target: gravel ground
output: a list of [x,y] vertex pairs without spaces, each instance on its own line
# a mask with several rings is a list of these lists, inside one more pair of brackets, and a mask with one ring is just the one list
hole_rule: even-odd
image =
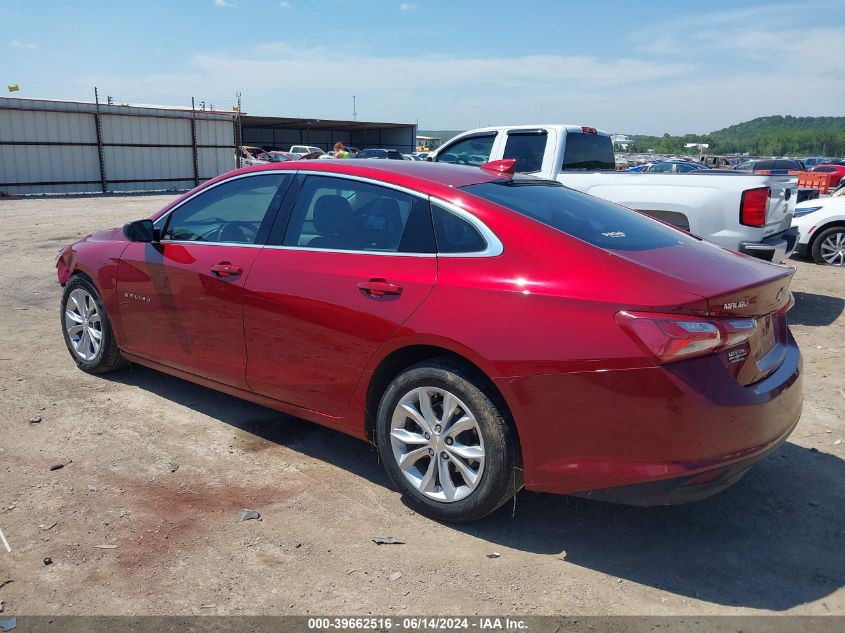
[[[805,413],[790,441],[728,492],[697,504],[664,508],[633,508],[527,492],[483,522],[463,527],[443,526],[411,512],[389,487],[375,453],[367,445],[343,435],[143,368],[99,378],[76,371],[60,336],[53,257],[60,247],[89,231],[147,215],[169,200],[169,196],[129,197],[37,199],[0,202],[0,341],[0,525],[13,551],[0,550],[0,598],[9,614],[497,614],[705,614],[785,612],[808,614],[845,614],[845,472],[844,271],[795,260],[793,328],[805,355]],[[375,545],[370,539],[377,534],[401,539],[404,545]],[[262,519],[238,522],[238,512],[245,507],[259,511]]]

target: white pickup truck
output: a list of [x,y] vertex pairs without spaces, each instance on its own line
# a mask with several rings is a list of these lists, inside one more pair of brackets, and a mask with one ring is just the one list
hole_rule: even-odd
[[798,239],[798,231],[790,228],[797,195],[796,177],[760,175],[720,170],[703,170],[687,173],[644,173],[616,171],[611,135],[594,128],[577,125],[520,125],[482,128],[462,133],[443,144],[427,160],[478,166],[490,161],[512,158],[516,160],[516,171],[558,181],[571,188],[618,203],[679,227],[723,247],[779,263],[793,251]]

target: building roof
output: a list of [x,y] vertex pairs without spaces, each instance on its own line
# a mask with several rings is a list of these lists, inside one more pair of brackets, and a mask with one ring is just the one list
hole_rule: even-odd
[[297,129],[304,127],[314,130],[364,130],[368,128],[380,128],[385,129],[414,127],[414,123],[395,123],[340,120],[308,118],[263,116],[243,115],[240,120],[243,127],[250,127],[283,128],[287,127]]

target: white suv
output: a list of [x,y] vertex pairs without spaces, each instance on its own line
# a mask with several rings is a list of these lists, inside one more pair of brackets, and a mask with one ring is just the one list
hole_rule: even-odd
[[796,205],[794,213],[793,226],[798,228],[800,235],[796,252],[805,257],[811,257],[816,263],[838,266],[845,266],[845,197],[840,196],[828,198],[809,200]]

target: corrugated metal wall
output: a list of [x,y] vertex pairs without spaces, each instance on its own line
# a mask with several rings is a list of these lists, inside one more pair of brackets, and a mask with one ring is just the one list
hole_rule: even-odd
[[0,191],[11,193],[74,193],[188,189],[203,181],[235,167],[235,116],[186,110],[99,105],[86,103],[0,98]]

